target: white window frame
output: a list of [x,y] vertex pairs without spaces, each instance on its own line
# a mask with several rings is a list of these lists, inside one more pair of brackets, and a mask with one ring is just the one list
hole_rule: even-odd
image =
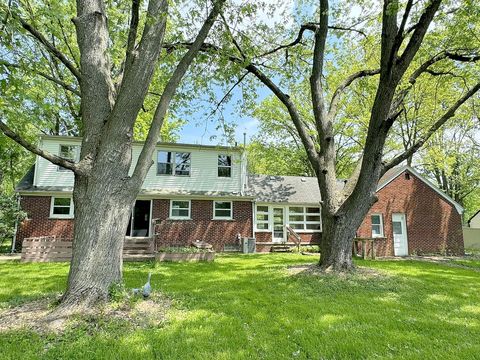
[[[229,179],[233,178],[233,159],[232,155],[226,154],[218,154],[217,159],[217,177],[220,178],[225,179]],[[218,162],[220,156],[225,156],[230,157],[230,166],[219,165]],[[220,168],[229,168],[230,170],[230,176],[220,176],[219,177],[218,172]]]
[[[272,207],[268,205],[255,204],[255,231],[258,232],[271,232],[272,227],[271,222],[272,216],[271,211]],[[268,218],[268,220],[257,220],[257,214],[267,214]],[[267,229],[259,229],[257,225],[260,223],[265,224],[266,222],[267,226]],[[260,211],[259,213],[258,208],[260,206],[267,207],[267,211]]]
[[[191,218],[191,200],[181,199],[171,199],[170,202],[169,215],[169,219],[180,220],[190,220]],[[172,211],[173,213],[173,202],[188,202],[188,216],[173,216]],[[185,208],[182,208],[182,210],[185,210]]]
[[[384,236],[384,230],[383,215],[379,213],[372,213],[371,215],[370,213],[371,237],[374,238],[383,238]],[[373,232],[373,227],[374,225],[376,226],[380,225],[380,234],[374,235]],[[373,225],[372,218],[374,216],[378,216],[380,219],[380,224],[374,224]]]
[[[70,160],[76,162],[79,160],[80,153],[79,150],[80,146],[75,144],[59,144],[58,151],[58,156],[64,158],[62,155],[61,150],[62,146],[74,147],[74,157],[73,159],[69,159],[65,158],[65,159]],[[72,170],[63,167],[59,165],[57,165],[57,171],[61,172],[65,172],[70,171]]]
[[[287,223],[291,228],[297,232],[301,233],[322,232],[322,228],[321,207],[314,206],[308,205],[305,206],[301,205],[295,206],[287,206]],[[304,220],[300,221],[290,221],[290,215],[297,216],[302,216]],[[306,216],[319,216],[320,222],[306,220]],[[302,213],[290,213],[290,208],[303,208]],[[307,224],[312,224],[319,225],[319,229],[307,229]],[[312,213],[307,212],[306,208],[318,208],[318,212]],[[303,229],[297,229],[291,226],[293,224],[303,224]]]
[[[254,207],[254,232],[273,232],[273,208],[283,208],[285,212],[285,224],[290,226],[292,222],[293,223],[301,223],[304,225],[304,229],[293,229],[299,233],[321,233],[323,230],[322,225],[321,210],[322,212],[321,206],[309,205],[296,205],[288,206],[281,204],[278,205],[274,204],[268,204],[256,203]],[[269,218],[268,223],[268,229],[259,229],[257,226],[257,206],[264,206],[268,207],[268,214]],[[298,213],[294,214],[303,216],[303,221],[299,221],[289,222],[290,211],[290,207],[298,207],[303,209],[302,213]],[[313,221],[306,221],[306,216],[320,216],[320,223]],[[320,212],[316,213],[307,213],[305,208],[318,208]],[[312,224],[319,225],[319,229],[306,229],[306,224]]]
[[[214,200],[213,203],[213,220],[232,220],[233,218],[233,203],[232,201],[218,200]],[[226,203],[230,203],[230,216],[216,216],[215,213],[216,207],[216,203],[221,203],[219,202]],[[225,209],[218,209],[221,210],[227,210]]]
[[[52,196],[51,198],[50,211],[50,218],[55,219],[73,219],[74,217],[74,207],[73,200],[71,197],[65,196]],[[55,203],[55,199],[59,199],[58,198],[70,199],[69,212],[69,214],[54,214]],[[58,206],[57,204],[57,207],[67,207],[65,206]]]
[[[156,162],[156,169],[157,167],[156,174],[158,176],[170,176],[187,177],[191,176],[192,168],[192,153],[188,151],[175,151],[158,149],[156,155],[157,153]],[[184,175],[176,174],[176,168],[177,164],[176,160],[177,154],[181,154],[179,153],[187,153],[190,155],[189,162],[189,173],[188,175]],[[158,159],[158,155],[160,152],[171,153],[172,155],[172,161],[167,164],[171,164],[171,173],[159,174],[158,171],[158,166],[159,162]]]

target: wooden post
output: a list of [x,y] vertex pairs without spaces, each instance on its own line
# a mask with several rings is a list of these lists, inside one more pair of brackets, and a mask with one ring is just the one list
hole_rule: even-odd
[[362,240],[362,256],[364,260],[367,258],[366,245],[366,241]]

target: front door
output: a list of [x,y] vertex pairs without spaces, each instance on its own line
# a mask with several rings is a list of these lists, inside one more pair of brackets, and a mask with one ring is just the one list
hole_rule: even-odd
[[286,242],[285,241],[285,235],[284,208],[282,207],[274,207],[273,210],[273,232],[272,241],[278,243]]
[[406,219],[405,214],[398,213],[396,214],[392,214],[392,224],[393,232],[394,248],[394,252],[395,256],[408,256],[408,244],[406,223]]
[[134,206],[127,231],[127,236],[138,237],[148,237],[150,234],[150,222],[151,200],[137,200]]

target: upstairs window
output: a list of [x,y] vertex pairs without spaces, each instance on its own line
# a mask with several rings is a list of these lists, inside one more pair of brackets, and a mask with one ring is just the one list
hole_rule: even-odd
[[230,201],[214,201],[214,219],[231,219],[233,218],[232,211],[232,202]]
[[[79,146],[77,145],[60,145],[59,150],[59,156],[65,159],[73,161],[77,161],[77,160],[79,156]],[[59,166],[57,168],[58,171],[70,171],[69,169]]]
[[382,215],[380,214],[372,214],[371,217],[372,232],[372,236],[373,238],[382,237],[384,236],[383,221]]
[[51,201],[50,218],[73,218],[74,213],[73,210],[73,203],[71,198],[61,197],[52,197]]
[[232,164],[231,157],[230,155],[218,155],[218,177],[231,177],[232,168]]
[[173,165],[174,163],[172,155],[174,153],[170,152],[162,151],[158,151],[157,156],[157,175],[166,174],[171,175],[172,173]]
[[157,175],[167,175],[186,176],[190,176],[191,153],[187,152],[180,152],[158,151],[157,156]]
[[176,153],[175,160],[175,175],[180,176],[189,176],[190,174],[190,170],[191,154],[189,153],[184,152],[180,153]]

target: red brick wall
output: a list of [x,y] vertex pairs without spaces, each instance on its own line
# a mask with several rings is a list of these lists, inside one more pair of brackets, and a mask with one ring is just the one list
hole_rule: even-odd
[[384,232],[386,239],[377,241],[377,255],[382,256],[394,255],[393,242],[392,213],[406,213],[408,248],[409,254],[441,253],[454,254],[463,254],[464,250],[461,217],[453,205],[444,199],[421,180],[411,174],[409,180],[402,174],[378,192],[378,200],[372,207],[367,216],[358,230],[357,235],[361,237],[371,237],[371,220],[370,215],[375,213],[383,214]]
[[209,200],[191,200],[191,220],[169,220],[169,212],[170,200],[153,200],[153,219],[159,219],[155,228],[155,236],[157,246],[181,245],[189,245],[196,240],[202,240],[212,244],[217,251],[223,251],[224,244],[238,244],[237,234],[241,234],[242,237],[252,237],[252,203],[247,201],[233,201],[233,220],[213,220],[213,202]]
[[67,239],[73,239],[73,227],[74,223],[73,219],[50,219],[50,210],[51,196],[22,196],[20,203],[21,207],[27,214],[27,218],[19,225],[15,245],[18,250],[20,248],[24,238],[32,237],[47,236],[53,235]]

